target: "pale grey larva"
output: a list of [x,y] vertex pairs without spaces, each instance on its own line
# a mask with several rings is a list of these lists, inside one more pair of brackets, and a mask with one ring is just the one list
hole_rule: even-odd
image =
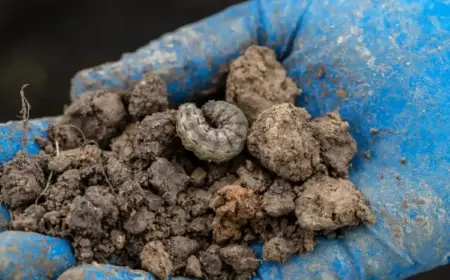
[[199,159],[211,161],[218,163],[226,161],[231,159],[240,153],[244,149],[249,127],[248,120],[240,109],[236,106],[230,103],[223,101],[209,101],[201,109],[197,108],[195,104],[187,103],[180,106],[178,110],[176,127],[178,136],[181,138],[183,146],[188,150],[193,152]]

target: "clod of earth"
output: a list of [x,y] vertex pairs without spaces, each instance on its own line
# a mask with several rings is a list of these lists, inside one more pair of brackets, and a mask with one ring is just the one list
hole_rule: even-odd
[[295,97],[301,94],[301,90],[296,85],[291,78],[287,77],[286,72],[281,63],[277,61],[275,53],[272,49],[266,47],[256,46],[252,46],[247,49],[243,55],[231,63],[230,70],[226,84],[226,100],[235,104],[245,113],[250,123],[257,119],[260,113],[274,105],[282,103],[289,103],[294,104]]
[[348,166],[356,151],[356,143],[349,131],[349,124],[341,119],[336,110],[314,120],[305,109],[293,106],[294,99],[300,92],[269,48],[252,46],[231,65],[227,82],[226,101],[209,101],[201,109],[190,103],[182,105],[177,109],[169,109],[166,86],[156,75],[148,74],[129,91],[106,89],[87,92],[69,106],[59,121],[50,126],[47,132],[49,139],[36,139],[42,150],[36,157],[20,153],[0,169],[0,200],[8,204],[13,217],[10,227],[16,230],[31,231],[68,239],[71,243],[78,262],[84,264],[109,262],[134,269],[143,269],[164,280],[171,275],[185,275],[208,279],[248,279],[254,274],[260,262],[248,244],[263,241],[263,260],[283,262],[293,255],[313,251],[316,234],[329,234],[343,227],[354,226],[364,221],[373,222],[374,218],[363,195],[348,179]]

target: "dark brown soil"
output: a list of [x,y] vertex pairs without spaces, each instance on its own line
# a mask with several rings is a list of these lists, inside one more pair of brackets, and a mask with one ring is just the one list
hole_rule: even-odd
[[[248,244],[259,241],[264,243],[263,260],[283,262],[293,255],[312,251],[315,244],[314,237],[347,226],[353,226],[364,220],[373,222],[373,216],[362,195],[348,179],[348,164],[356,152],[356,143],[348,132],[348,126],[335,111],[315,120],[304,109],[293,106],[293,95],[300,93],[268,48],[252,47],[235,63],[234,74],[228,80],[228,89],[236,94],[234,101],[254,121],[247,139],[247,148],[229,161],[218,163],[201,160],[184,148],[177,133],[177,109],[168,109],[167,94],[164,84],[155,76],[147,75],[131,92],[105,89],[87,93],[72,103],[58,122],[49,127],[48,139],[36,139],[43,150],[39,155],[31,157],[20,153],[0,170],[0,200],[7,203],[13,214],[12,229],[37,232],[70,239],[79,263],[114,263],[118,265],[147,270],[163,280],[170,275],[183,275],[213,279],[248,279],[254,274],[260,261]],[[195,134],[201,141],[218,140],[211,124],[208,137],[202,138],[203,127],[199,126]],[[250,89],[260,94],[249,103],[243,93]],[[239,79],[246,69],[252,70],[250,76]],[[250,85],[253,76],[265,82]],[[185,131],[183,137],[189,137],[189,131]]]

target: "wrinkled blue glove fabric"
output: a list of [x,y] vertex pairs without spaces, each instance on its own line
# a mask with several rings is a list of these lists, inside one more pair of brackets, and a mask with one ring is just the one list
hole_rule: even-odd
[[[284,264],[264,263],[259,267],[257,279],[401,279],[450,262],[450,220],[447,212],[450,207],[450,147],[447,142],[450,134],[450,79],[450,6],[447,1],[419,0],[384,0],[370,1],[352,0],[342,1],[261,0],[247,2],[230,8],[219,14],[183,28],[152,42],[133,53],[126,54],[118,61],[82,71],[75,75],[71,94],[73,98],[87,90],[105,87],[129,88],[146,72],[156,72],[166,81],[172,103],[179,103],[197,92],[204,92],[216,86],[219,75],[226,65],[253,43],[273,48],[293,79],[304,92],[297,105],[306,107],[314,117],[336,109],[350,124],[360,152],[371,149],[372,157],[365,160],[360,154],[353,162],[351,179],[369,200],[377,218],[375,225],[366,225],[347,231],[343,239],[321,239],[312,253],[292,258]],[[122,279],[148,279],[119,268],[107,266],[95,267],[88,266],[76,268],[88,274],[84,279],[102,279],[112,271]],[[1,142],[3,151],[2,160],[9,159],[19,142]],[[313,70],[321,63],[327,68],[325,79],[317,79]],[[22,246],[17,254],[24,256],[35,247]],[[380,135],[371,135],[370,128],[380,129]],[[6,249],[0,236],[0,252]],[[402,156],[408,160],[406,164],[399,163]],[[29,259],[22,257],[25,266]],[[5,263],[12,259],[7,254]]]
[[66,240],[50,237],[35,233],[31,233],[12,231],[6,231],[0,234],[0,251],[1,255],[0,266],[0,279],[8,280],[17,279],[55,279],[68,268],[75,264],[75,260],[71,251],[70,245]]

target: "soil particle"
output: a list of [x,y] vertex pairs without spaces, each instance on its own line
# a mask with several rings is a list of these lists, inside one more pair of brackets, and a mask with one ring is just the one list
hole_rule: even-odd
[[343,121],[340,116],[338,111],[334,111],[312,121],[311,125],[313,129],[314,137],[319,141],[320,145],[321,155],[324,162],[330,170],[331,175],[339,177],[346,177],[348,174],[348,165],[350,161],[354,156],[356,152],[356,142],[348,131],[349,127],[348,122]]
[[126,234],[123,232],[119,230],[115,230],[115,229],[111,231],[110,236],[111,241],[117,250],[122,250],[124,247],[126,243]]
[[217,276],[221,274],[221,272],[223,264],[221,258],[219,257],[219,253],[220,247],[217,245],[212,245],[205,251],[201,251],[199,254],[199,258],[202,268],[203,271],[209,276]]
[[51,211],[44,214],[39,222],[39,232],[47,235],[59,237],[68,237],[69,233],[68,232],[67,226],[65,222],[65,218],[67,214],[68,210],[62,209],[58,211],[57,210]]
[[169,241],[168,250],[170,255],[173,266],[173,270],[176,271],[186,266],[187,261],[189,257],[197,252],[201,248],[198,242],[192,239],[182,236],[174,236]]
[[140,258],[142,262],[142,267],[156,276],[160,279],[168,279],[169,275],[172,273],[173,269],[169,254],[161,241],[151,241],[145,245],[140,254]]
[[318,68],[315,74],[315,75],[317,79],[321,79],[324,78],[324,77],[326,73],[326,68],[322,63]]
[[288,180],[297,181],[303,181],[312,175],[316,170],[323,169],[320,154],[320,143],[313,136],[313,131],[309,124],[311,117],[305,109],[296,107],[292,104],[284,103],[285,104],[275,105],[264,111],[254,123],[250,130],[247,142],[248,149],[250,153],[261,161],[261,164],[281,177]]
[[238,178],[236,175],[232,174],[226,174],[225,176],[219,179],[210,185],[209,189],[207,190],[212,193],[216,193],[218,190],[227,185],[233,185],[234,183],[238,183]]
[[214,242],[218,244],[222,244],[228,241],[238,241],[241,237],[240,224],[232,219],[227,217],[219,216],[215,216],[211,224],[211,227],[213,231],[213,238]]
[[[67,168],[79,169],[81,174],[85,170],[87,170],[95,165],[102,164],[103,162],[102,154],[103,154],[102,150],[95,144],[88,144],[90,145],[85,145],[79,148],[69,149],[70,150],[61,151],[59,157],[65,161],[71,161]],[[49,170],[53,170],[51,168],[52,160],[49,163]]]
[[49,185],[46,189],[41,195],[45,200],[43,203],[47,210],[68,210],[68,206],[74,197],[81,194],[81,177],[80,173],[78,169],[70,169],[62,174],[57,178],[56,183]]
[[207,173],[203,168],[199,167],[192,172],[190,176],[190,180],[195,187],[203,187],[206,181]]
[[336,95],[341,98],[342,98],[342,99],[346,97],[347,93],[344,87],[341,85],[336,91]]
[[110,188],[105,186],[92,186],[87,189],[84,196],[96,207],[101,210],[102,221],[102,225],[112,226],[118,221],[119,211],[115,203],[115,199],[113,195]]
[[203,275],[201,269],[201,265],[199,260],[194,254],[187,259],[186,269],[185,270],[188,275],[198,278],[202,278]]
[[295,205],[294,201],[295,199],[295,195],[289,183],[281,179],[277,179],[273,185],[271,186],[270,190],[263,194],[262,205],[263,209],[267,212],[267,214],[273,217],[277,217],[287,215],[295,210]]
[[296,96],[300,95],[301,91],[297,87],[293,81],[286,75],[286,71],[281,64],[277,61],[275,53],[272,49],[260,46],[251,46],[245,51],[244,55],[235,60],[231,65],[226,84],[226,100],[235,104],[240,107],[251,123],[256,120],[259,114],[273,105],[283,103],[293,103]]
[[259,197],[251,190],[240,186],[234,185],[228,185],[223,187],[217,192],[217,196],[211,200],[210,207],[216,212],[216,216],[227,217],[233,220],[239,221],[243,220],[247,220],[253,218],[260,209],[260,204]]
[[50,125],[47,131],[47,134],[50,140],[43,142],[38,142],[41,148],[45,151],[49,153],[53,153],[55,151],[55,147],[53,146],[52,141],[57,141],[60,149],[73,149],[81,146],[84,142],[84,137],[83,133],[79,128],[72,124],[66,124],[61,121],[68,122],[65,118],[58,122]]
[[147,206],[150,211],[155,211],[161,207],[163,203],[162,199],[158,196],[147,190],[142,189],[138,183],[134,181],[130,180],[120,186],[119,189],[118,194],[116,198],[117,204],[121,212],[129,213],[134,210],[141,208],[143,206]]
[[120,160],[127,162],[138,168],[144,168],[149,166],[152,160],[154,160],[158,157],[169,157],[176,145],[175,110],[170,110],[165,112],[157,113],[147,116],[140,122],[128,126],[123,134],[113,140],[111,146],[112,151],[118,155]]
[[157,192],[165,201],[171,205],[175,205],[177,200],[178,193],[186,188],[189,181],[189,177],[185,174],[176,169],[167,159],[163,158],[158,158],[152,164],[148,170],[149,181],[152,186]]
[[190,202],[191,200],[191,204],[189,208],[189,214],[194,217],[196,217],[200,215],[206,214],[209,207],[209,203],[211,199],[212,195],[212,194],[202,189],[189,189],[187,192],[189,199]]
[[211,225],[213,233],[213,238],[216,243],[222,243],[228,240],[238,240],[241,236],[240,227],[240,223],[244,222],[249,219],[253,218],[260,207],[260,202],[258,197],[252,190],[236,185],[227,185],[220,189],[210,202],[210,207],[214,210],[216,214]]
[[135,157],[141,159],[149,158],[154,160],[158,157],[168,157],[171,151],[174,148],[176,133],[175,119],[176,111],[172,110],[160,113],[156,113],[146,117],[140,122],[138,124],[136,137],[134,143]]
[[136,134],[137,134],[137,127],[138,129],[137,123],[129,123],[126,127],[122,134],[115,138],[111,140],[110,149],[116,154],[117,154],[120,160],[125,162],[130,161],[134,153],[134,146],[133,142]]
[[226,264],[231,266],[237,273],[250,273],[255,272],[259,264],[259,261],[251,248],[247,246],[243,245],[229,245],[220,249],[220,257]]
[[78,195],[73,201],[69,212],[66,219],[66,223],[71,231],[75,233],[84,235],[93,236],[100,236],[103,232],[101,228],[101,221],[103,217],[101,209],[94,206],[93,203],[84,197]]
[[43,171],[38,161],[25,155],[24,153],[19,152],[13,160],[4,164],[0,179],[1,193],[0,201],[4,201],[13,210],[20,207],[23,207],[35,202],[35,201],[41,193],[45,184],[45,179]]
[[[104,148],[108,147],[109,142],[113,137],[117,136],[126,124],[127,112],[121,96],[117,90],[102,89],[100,90],[86,92],[68,106],[63,115],[57,122],[49,127],[48,135],[51,142],[58,141],[60,148],[64,150],[78,147],[84,142],[83,138],[94,141]],[[59,125],[63,125],[61,129]]]
[[94,253],[92,250],[92,244],[90,240],[84,238],[78,241],[79,242],[75,241],[73,245],[74,249],[75,256],[79,262],[84,263],[82,264],[89,263],[94,259]]
[[126,231],[130,233],[135,235],[143,233],[153,222],[155,218],[155,214],[151,212],[145,207],[141,207],[136,211],[132,211],[132,212],[126,221],[124,222],[123,227]]
[[345,226],[351,226],[359,224],[363,220],[374,223],[374,216],[368,207],[363,195],[350,181],[343,179],[336,179],[323,175],[318,175],[308,180],[304,185],[304,191],[299,196],[296,201],[296,207],[295,211],[300,227],[306,230],[317,231],[332,231]]
[[188,229],[191,234],[202,236],[208,236],[210,233],[210,229],[212,222],[213,218],[212,215],[202,215],[204,216],[197,217],[192,220],[188,225]]
[[291,241],[285,238],[281,237],[275,237],[270,240],[264,244],[263,249],[263,261],[280,262],[284,262],[291,256],[296,252],[293,250],[294,246]]
[[11,223],[11,227],[15,230],[30,231],[37,231],[39,228],[39,222],[40,220],[46,212],[45,208],[39,205],[31,205],[21,213],[18,217],[14,217],[14,218]]
[[403,158],[400,158],[400,162],[401,164],[405,165],[407,161],[405,157],[401,157]]
[[265,191],[269,187],[272,182],[272,176],[265,170],[262,167],[250,160],[247,160],[244,165],[238,168],[236,172],[239,177],[239,183],[244,187],[246,187],[256,192],[257,193],[261,193]]
[[53,157],[48,163],[48,170],[55,172],[56,174],[60,174],[69,169],[72,163],[72,159],[66,156],[61,156],[63,157]]
[[207,184],[213,184],[217,182],[219,180],[227,175],[228,167],[229,169],[229,162],[222,163],[220,164],[216,164],[211,162],[207,164],[205,169],[206,169],[208,174],[207,177]]
[[133,177],[133,173],[131,168],[119,160],[115,154],[111,153],[108,154],[104,153],[105,157],[106,157],[105,162],[105,172],[108,179],[111,184],[116,188],[120,186],[128,180]]
[[168,94],[164,83],[157,75],[153,74],[146,74],[135,86],[133,90],[129,99],[128,111],[132,118],[136,120],[142,120],[145,116],[153,114],[153,113],[166,111],[168,108]]

